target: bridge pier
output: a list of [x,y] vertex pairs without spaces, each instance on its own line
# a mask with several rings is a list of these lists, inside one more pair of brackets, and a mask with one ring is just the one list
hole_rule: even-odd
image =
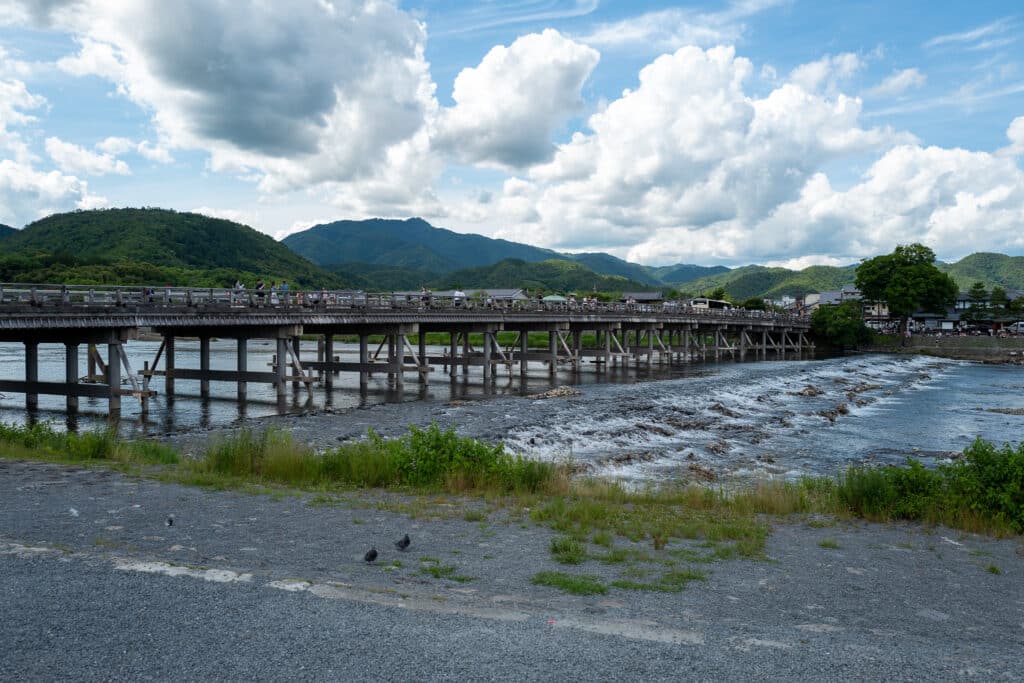
[[108,343],[107,382],[109,388],[108,405],[110,416],[119,416],[121,405],[120,387],[121,381],[121,356],[122,350],[120,341]]
[[[237,364],[236,368],[240,376],[244,376],[247,371],[247,338],[241,335],[237,340]],[[246,401],[247,397],[247,382],[243,379],[239,379],[237,383],[237,396],[239,401]]]
[[200,371],[201,375],[200,384],[200,396],[204,398],[208,398],[210,393],[209,374],[210,368],[210,338],[206,335],[200,336]]
[[[564,360],[578,373],[582,357],[592,357],[598,372],[632,359],[652,365],[656,352],[660,361],[707,359],[711,343],[716,360],[726,352],[743,356],[751,349],[766,357],[771,347],[781,355],[814,347],[806,338],[807,321],[787,316],[697,310],[633,308],[627,311],[618,306],[592,306],[538,311],[512,308],[408,307],[392,297],[348,293],[312,308],[289,300],[248,309],[232,305],[230,291],[210,289],[165,290],[158,302],[126,288],[86,293],[66,287],[50,292],[31,287],[31,296],[8,297],[6,284],[0,306],[0,341],[23,343],[26,363],[24,378],[0,381],[0,390],[24,393],[26,407],[37,410],[39,394],[64,395],[68,412],[78,410],[80,395],[106,398],[114,415],[120,408],[121,396],[130,394],[146,401],[150,378],[163,374],[168,396],[175,396],[177,380],[197,380],[202,397],[210,397],[210,381],[235,382],[239,402],[247,400],[249,382],[272,384],[282,400],[289,384],[311,386],[310,368],[329,391],[338,372],[358,372],[360,390],[365,391],[372,372],[387,373],[390,386],[402,389],[405,371],[416,371],[421,385],[434,365],[445,365],[450,377],[469,376],[471,366],[481,365],[484,383],[493,382],[502,363],[526,381],[531,360],[546,364],[552,377]],[[147,362],[140,387],[121,344],[142,327],[154,329],[165,337],[151,368]],[[39,343],[60,343],[66,347],[62,382],[39,382]],[[247,361],[249,339],[274,339],[277,352],[272,371],[252,371]],[[211,370],[211,338],[237,341],[235,369]],[[199,338],[199,368],[177,368],[176,337]],[[343,362],[334,356],[334,334],[359,335],[359,362]],[[447,355],[429,358],[425,335],[432,331],[448,335]],[[316,360],[302,364],[299,335],[319,334]],[[380,360],[368,353],[368,337],[385,336],[387,359],[379,348]],[[519,333],[519,340],[506,351],[495,335],[501,329]],[[87,343],[88,377],[79,377],[80,347]],[[530,333],[547,333],[546,348],[530,348]],[[483,333],[483,348],[473,349],[469,334]],[[122,372],[132,381],[133,390],[121,391]],[[410,346],[409,333],[419,334],[417,349]],[[108,344],[106,359],[96,350],[96,344]],[[597,343],[587,341],[587,331],[594,330]],[[156,367],[163,352],[163,371]]]
[[[79,344],[74,342],[65,342],[65,382],[70,388],[77,384],[79,380]],[[69,393],[66,398],[66,409],[68,413],[74,413],[78,411],[79,407],[79,400],[77,395]]]
[[169,333],[164,336],[165,387],[165,392],[168,397],[173,397],[175,393],[175,337],[173,333]]
[[[25,342],[25,378],[26,384],[30,387],[38,382],[38,342],[34,341]],[[38,407],[38,394],[30,390],[26,394],[26,408],[31,411],[35,411]]]
[[525,380],[528,375],[528,366],[529,346],[528,331],[525,330],[520,332],[520,372],[521,380]]

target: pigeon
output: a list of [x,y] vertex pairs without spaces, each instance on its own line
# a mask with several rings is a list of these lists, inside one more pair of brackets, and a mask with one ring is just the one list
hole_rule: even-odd
[[395,545],[398,550],[403,551],[407,550],[411,542],[410,538],[407,533],[403,538],[395,542],[394,546]]
[[173,526],[174,522],[174,518],[173,515],[169,515],[166,521],[166,525],[169,527]]
[[371,549],[365,554],[364,559],[367,563],[371,563],[378,558],[378,553],[375,547],[371,547]]

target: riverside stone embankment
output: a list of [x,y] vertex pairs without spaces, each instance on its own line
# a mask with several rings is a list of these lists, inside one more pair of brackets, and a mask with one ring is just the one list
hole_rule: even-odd
[[861,351],[875,353],[892,353],[921,354],[953,359],[1000,363],[1024,364],[1024,337],[1015,337],[1003,338],[982,336],[978,337],[969,337],[921,335],[914,335],[906,346],[898,344],[881,344],[864,347]]

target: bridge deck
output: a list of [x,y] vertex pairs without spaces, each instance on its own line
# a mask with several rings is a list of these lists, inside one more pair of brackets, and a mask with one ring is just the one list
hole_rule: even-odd
[[[29,409],[37,404],[37,394],[67,395],[69,411],[77,409],[77,396],[108,396],[112,414],[118,411],[121,394],[139,397],[145,408],[152,376],[163,376],[167,394],[175,393],[175,380],[199,380],[201,396],[208,396],[210,381],[236,382],[239,400],[245,400],[247,382],[266,382],[275,385],[280,399],[288,383],[309,385],[318,380],[329,390],[336,372],[359,372],[361,387],[365,389],[369,372],[386,372],[390,383],[401,388],[405,371],[418,373],[421,383],[435,366],[442,365],[453,378],[481,366],[484,381],[490,381],[502,365],[511,373],[515,363],[525,377],[530,362],[546,364],[551,375],[561,366],[579,371],[582,358],[593,358],[597,369],[618,363],[701,357],[753,352],[763,355],[814,348],[805,336],[810,327],[808,318],[770,312],[695,308],[678,304],[560,303],[429,297],[355,292],[245,292],[222,289],[97,287],[0,284],[0,340],[25,344],[25,380],[0,379],[0,389],[24,393]],[[146,329],[161,335],[163,342],[153,361],[136,375],[120,346]],[[38,344],[59,343],[66,345],[66,382],[38,382]],[[211,370],[208,343],[212,337],[238,340],[238,370]],[[277,353],[270,372],[248,370],[246,339],[276,339]],[[201,368],[175,367],[175,337],[199,337]],[[343,360],[334,354],[335,335],[358,336],[358,359]],[[297,339],[304,334],[320,335],[316,361],[303,364]],[[450,341],[442,354],[428,355],[423,333],[445,333]],[[82,385],[78,376],[78,347],[88,343],[89,370]],[[531,335],[547,333],[546,349],[530,348]],[[498,339],[498,332],[513,333],[516,340],[504,350]],[[129,393],[120,389],[122,368],[134,387]],[[368,342],[371,334],[385,339],[373,352]],[[96,345],[108,347],[105,363]],[[410,335],[419,335],[417,349],[409,342]]]

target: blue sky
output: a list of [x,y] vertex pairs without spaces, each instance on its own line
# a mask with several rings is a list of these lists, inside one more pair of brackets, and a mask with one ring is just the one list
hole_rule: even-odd
[[1024,255],[1024,11],[1014,2],[822,2],[806,0],[730,0],[711,2],[615,2],[583,0],[361,2],[342,0],[249,3],[226,0],[0,0],[0,222],[19,227],[53,211],[110,206],[161,206],[233,218],[278,237],[319,222],[343,218],[421,215],[437,225],[571,251],[605,251],[642,263],[767,263],[794,266],[848,263],[911,241],[924,241],[946,260],[984,249]]

